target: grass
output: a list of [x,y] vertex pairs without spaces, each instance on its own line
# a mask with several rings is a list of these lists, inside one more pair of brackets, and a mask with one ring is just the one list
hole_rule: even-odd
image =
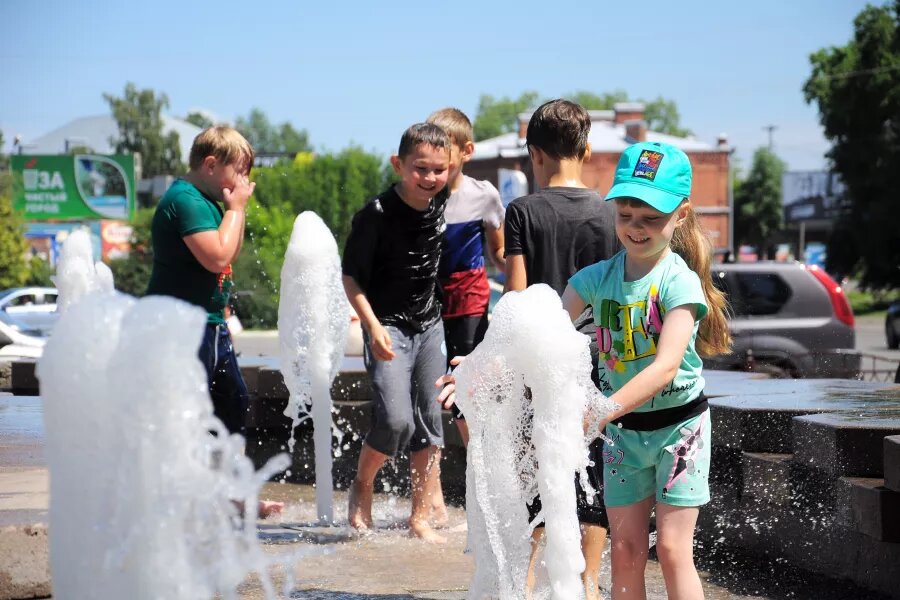
[[847,297],[855,315],[864,315],[873,313],[884,312],[892,302],[900,300],[900,290],[896,289],[892,290],[869,290],[858,289],[847,291]]

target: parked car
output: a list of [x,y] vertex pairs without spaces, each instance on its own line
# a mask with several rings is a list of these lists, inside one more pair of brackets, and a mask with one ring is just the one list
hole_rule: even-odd
[[816,266],[797,263],[757,262],[717,264],[713,266],[714,283],[728,296],[732,312],[730,323],[734,343],[732,354],[704,360],[706,368],[756,370],[780,377],[823,377],[856,378],[859,373],[860,360],[855,348],[854,314],[841,288],[824,270]]
[[[47,336],[58,318],[56,307],[58,292],[55,288],[41,287],[22,287],[0,291],[0,320],[9,327],[24,334],[32,336]],[[4,342],[0,339],[0,343],[10,343],[11,339]]]
[[900,347],[900,301],[895,301],[888,308],[885,320],[885,329],[886,341],[888,348],[893,349]]

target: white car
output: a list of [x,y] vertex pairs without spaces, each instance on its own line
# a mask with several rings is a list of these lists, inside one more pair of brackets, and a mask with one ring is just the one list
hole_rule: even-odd
[[46,287],[22,287],[0,291],[0,345],[11,343],[18,343],[17,338],[24,336],[32,338],[42,338],[48,336],[58,318],[57,308],[56,304],[58,293],[57,289]]

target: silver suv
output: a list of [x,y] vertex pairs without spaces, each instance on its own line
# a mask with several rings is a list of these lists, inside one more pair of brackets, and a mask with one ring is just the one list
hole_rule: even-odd
[[706,368],[756,370],[782,377],[821,377],[858,378],[860,362],[855,346],[854,318],[851,307],[839,285],[820,268],[795,263],[758,262],[754,263],[727,263],[713,265],[713,280],[728,296],[733,314],[730,323],[734,342],[732,354],[703,360]]

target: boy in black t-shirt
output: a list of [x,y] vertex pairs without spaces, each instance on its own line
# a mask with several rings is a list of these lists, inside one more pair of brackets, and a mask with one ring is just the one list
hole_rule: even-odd
[[[580,105],[564,100],[553,100],[542,105],[532,115],[527,129],[526,140],[536,183],[541,190],[515,200],[507,207],[505,226],[506,290],[520,291],[533,284],[545,283],[562,295],[570,277],[582,268],[613,256],[620,248],[616,235],[614,209],[595,190],[587,188],[581,179],[583,163],[590,159],[590,115]],[[598,491],[590,505],[576,476],[577,510],[582,532],[582,545],[586,566],[583,576],[586,600],[599,600],[598,580],[602,553],[609,524],[602,498],[602,441],[598,440],[591,445],[591,457],[595,464],[589,471],[590,482]],[[574,323],[579,330],[591,336],[592,376],[596,382],[597,341],[593,339],[594,329],[590,311]],[[542,525],[535,532],[528,574],[528,589],[533,588],[536,551]],[[533,520],[540,510],[540,497],[528,509]]]
[[441,543],[447,541],[433,530],[429,522],[431,504],[428,491],[436,488],[434,479],[443,443],[441,415],[433,383],[447,368],[437,277],[444,227],[444,211],[447,195],[450,143],[446,133],[435,124],[412,125],[401,138],[398,154],[391,157],[391,165],[402,180],[366,204],[354,217],[343,255],[343,280],[348,299],[360,317],[365,339],[364,359],[373,386],[373,424],[363,444],[356,476],[350,488],[348,521],[357,529],[371,528],[374,479],[384,462],[409,445],[411,452],[412,513],[409,522],[411,534],[431,542]]

